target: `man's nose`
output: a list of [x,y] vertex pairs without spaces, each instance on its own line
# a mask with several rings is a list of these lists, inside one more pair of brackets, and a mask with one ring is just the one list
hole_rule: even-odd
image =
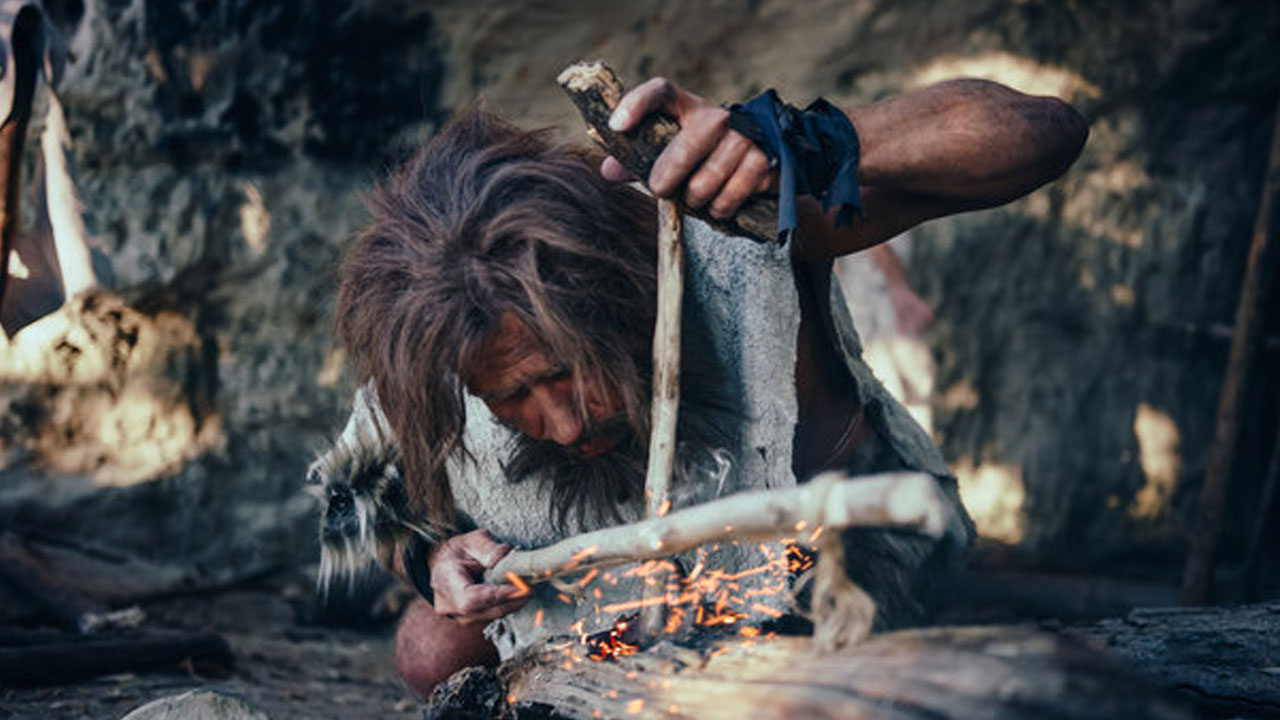
[[543,387],[534,390],[531,395],[531,399],[534,403],[538,417],[537,428],[540,433],[529,433],[537,439],[548,440],[567,446],[577,442],[581,434],[581,423],[574,409],[573,399],[569,394],[557,392],[553,388]]

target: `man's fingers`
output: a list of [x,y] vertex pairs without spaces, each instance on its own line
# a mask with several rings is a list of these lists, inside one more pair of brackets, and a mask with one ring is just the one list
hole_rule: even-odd
[[462,624],[467,625],[479,622],[486,622],[506,616],[524,606],[531,599],[528,597],[522,597],[487,609],[477,613],[460,615],[455,619]]
[[719,144],[727,129],[728,112],[720,108],[706,107],[690,114],[682,121],[682,129],[660,154],[650,173],[648,184],[652,192],[662,198],[671,195],[680,185]]
[[745,156],[753,147],[752,141],[736,132],[727,132],[714,150],[689,181],[687,185],[686,202],[689,207],[700,207],[716,197],[727,180],[732,177]]
[[607,156],[601,164],[600,173],[606,179],[613,182],[622,182],[634,180],[634,176],[613,156]]
[[677,88],[664,78],[655,77],[637,86],[625,94],[611,115],[609,121],[609,128],[617,133],[632,130],[643,116],[663,108],[673,115],[679,116],[678,108],[673,106],[678,100]]
[[476,531],[459,537],[462,542],[461,546],[465,553],[478,562],[485,568],[490,568],[495,564],[512,549],[510,545],[498,542],[485,531]]
[[720,193],[711,204],[710,211],[713,216],[721,219],[731,217],[746,200],[756,192],[762,181],[770,172],[769,161],[763,152],[753,147],[746,155],[735,173],[724,186]]
[[515,600],[524,600],[527,596],[518,589],[510,585],[476,584],[465,589],[461,604],[453,610],[463,615],[471,615],[484,612],[495,606],[505,604]]

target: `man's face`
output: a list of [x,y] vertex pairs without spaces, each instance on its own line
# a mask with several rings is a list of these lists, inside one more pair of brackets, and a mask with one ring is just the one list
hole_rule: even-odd
[[588,389],[585,403],[588,418],[580,414],[574,379],[568,368],[549,357],[528,328],[509,313],[502,316],[499,333],[481,346],[474,371],[467,380],[468,391],[483,400],[497,419],[535,440],[550,441],[574,450],[586,457],[597,457],[613,449],[626,433],[618,432],[619,402],[604,390]]

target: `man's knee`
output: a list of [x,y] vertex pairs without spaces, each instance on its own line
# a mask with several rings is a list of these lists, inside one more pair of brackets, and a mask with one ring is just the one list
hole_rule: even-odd
[[483,635],[483,624],[464,625],[436,614],[429,604],[418,597],[406,610],[400,622],[395,639],[395,659],[397,671],[403,682],[416,694],[426,697],[434,687],[459,670],[470,666],[495,664],[498,660],[496,651]]

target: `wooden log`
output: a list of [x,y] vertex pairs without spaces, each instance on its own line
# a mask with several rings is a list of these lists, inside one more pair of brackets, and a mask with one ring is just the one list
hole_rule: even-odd
[[526,583],[542,582],[561,575],[667,556],[713,542],[770,539],[791,535],[802,541],[849,527],[896,527],[913,530],[938,538],[957,528],[961,522],[931,476],[923,473],[899,472],[850,479],[840,473],[827,473],[797,487],[743,493],[672,512],[665,516],[577,535],[541,549],[510,552],[485,575],[489,583],[515,577]]
[[1211,717],[1280,717],[1280,601],[1237,607],[1180,608],[1176,607],[1136,609],[1125,616],[1066,630],[1069,635],[1085,639],[1126,663],[1136,674],[1161,687],[1175,689],[1197,700]]
[[1199,605],[1208,602],[1211,594],[1215,558],[1222,529],[1226,499],[1231,479],[1241,404],[1246,396],[1246,387],[1266,321],[1266,309],[1262,300],[1268,296],[1280,266],[1280,218],[1276,217],[1280,202],[1280,103],[1276,109],[1269,162],[1250,246],[1245,276],[1236,312],[1230,354],[1217,412],[1214,436],[1207,462],[1196,522],[1192,534],[1183,576],[1181,602],[1186,605]]
[[[1188,719],[1195,716],[1184,702],[1130,674],[1108,657],[1071,638],[1020,627],[914,629],[881,635],[834,655],[815,653],[810,638],[761,635],[726,639],[701,649],[662,643],[638,654],[603,662],[586,659],[575,646],[552,642],[509,662],[485,678],[482,670],[451,680],[430,698],[426,715],[433,718],[471,717],[469,708],[449,704],[451,700],[498,692],[499,717],[630,718],[880,718],[910,720],[929,718],[1119,718]],[[469,693],[457,686],[467,681],[478,691]]]
[[[637,178],[647,179],[654,163],[663,149],[679,130],[677,123],[668,117],[652,115],[643,119],[635,129],[626,133],[616,133],[608,127],[609,116],[625,93],[623,85],[615,73],[600,61],[576,63],[565,69],[556,79],[578,108],[588,126],[588,135],[604,150],[614,157]],[[725,234],[750,237],[763,242],[778,241],[776,197],[756,196],[746,201],[731,221],[722,221],[713,217],[704,209],[689,209],[688,213],[710,224]]]
[[216,633],[184,633],[151,631],[144,634],[106,637],[87,637],[67,635],[62,639],[16,647],[0,647],[0,685],[14,687],[59,684],[108,674],[155,671],[183,671],[220,672],[232,666],[233,656],[226,640]]
[[[7,557],[8,548],[19,547],[36,562],[49,584],[72,589],[91,606],[121,606],[156,596],[199,592],[223,586],[241,577],[210,576],[199,568],[154,562],[111,548],[100,547],[71,538],[31,532],[25,521],[21,530],[12,530],[0,536],[0,559]],[[0,511],[13,512],[13,508],[5,507]]]

